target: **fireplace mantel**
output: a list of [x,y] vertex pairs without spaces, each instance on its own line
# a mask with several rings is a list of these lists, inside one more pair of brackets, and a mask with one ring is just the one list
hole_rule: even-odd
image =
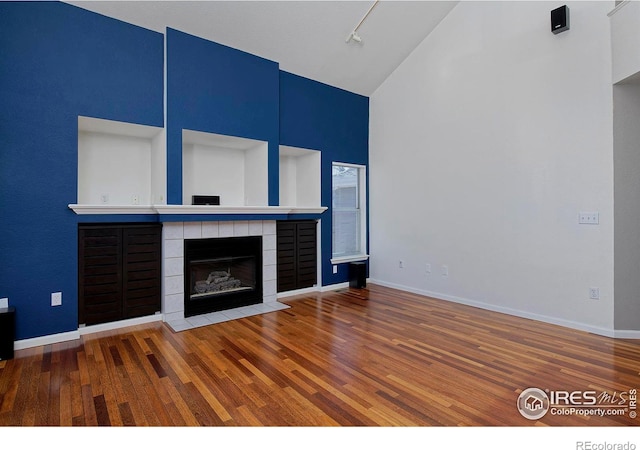
[[222,215],[229,214],[242,214],[255,215],[274,214],[278,215],[287,214],[319,214],[327,210],[327,207],[300,207],[278,206],[234,206],[200,205],[157,205],[152,208],[159,214],[203,214],[207,215],[212,214],[218,214]]
[[207,205],[112,205],[104,204],[98,205],[70,204],[67,206],[79,215],[122,214],[135,214],[178,215],[278,215],[301,214],[320,214],[327,210],[327,207],[254,206],[229,206]]

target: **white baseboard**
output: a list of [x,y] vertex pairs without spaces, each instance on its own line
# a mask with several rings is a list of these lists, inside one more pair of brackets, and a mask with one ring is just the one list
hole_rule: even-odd
[[278,299],[285,298],[293,296],[320,292],[320,288],[318,286],[314,286],[312,287],[306,288],[289,291],[283,292],[278,293],[277,296]]
[[614,338],[621,339],[640,339],[640,331],[634,330],[614,330],[613,335]]
[[13,349],[18,350],[41,346],[54,344],[79,339],[82,335],[106,331],[163,320],[163,314],[155,314],[155,315],[101,324],[78,328],[78,330],[32,338],[15,341]]
[[299,295],[313,293],[334,291],[351,287],[349,282],[344,282],[335,284],[323,286],[316,286],[308,288],[301,289],[278,293],[277,296],[278,299],[283,298]]
[[78,329],[79,334],[83,335],[100,332],[113,330],[127,327],[149,323],[163,320],[163,314],[156,314],[153,315],[130,319],[88,326],[82,327]]
[[433,298],[452,302],[510,315],[574,329],[587,332],[598,335],[612,338],[629,339],[640,339],[640,331],[632,330],[614,330],[554,317],[542,315],[525,311],[486,303],[441,293],[424,290],[376,279],[372,279],[371,282],[383,286]]
[[322,292],[326,292],[333,291],[346,288],[349,288],[349,282],[342,282],[344,283],[340,283],[324,286],[322,286],[321,291]]
[[60,333],[38,337],[26,339],[15,341],[14,345],[14,349],[18,350],[47,345],[79,339],[80,335],[78,331],[73,331],[69,332]]

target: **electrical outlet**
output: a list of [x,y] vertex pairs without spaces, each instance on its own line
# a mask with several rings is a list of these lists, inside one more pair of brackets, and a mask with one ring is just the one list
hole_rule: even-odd
[[425,270],[427,274],[430,274],[432,269],[431,268],[431,264],[427,263],[426,266]]
[[442,275],[443,276],[445,277],[449,275],[449,269],[447,265],[442,265],[441,271]]
[[138,195],[133,195],[132,198],[132,204],[134,205],[138,205],[139,203],[139,199]]
[[0,298],[0,308],[8,308],[8,298]]
[[404,262],[403,260],[399,260],[399,267],[400,269],[404,268]]
[[106,204],[109,203],[109,195],[105,193],[106,194],[101,194],[101,202],[102,204]]
[[56,293],[51,293],[51,306],[61,306],[62,304],[62,293],[60,292],[54,292]]
[[332,266],[333,274],[337,274],[338,273],[338,269],[337,265],[334,265]]
[[592,299],[600,299],[599,288],[595,287],[592,287],[590,288],[589,289],[589,298]]

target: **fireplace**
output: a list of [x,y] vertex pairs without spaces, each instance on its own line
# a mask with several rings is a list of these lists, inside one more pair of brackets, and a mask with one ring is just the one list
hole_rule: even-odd
[[[162,304],[163,320],[175,330],[181,330],[197,324],[215,323],[228,312],[234,317],[239,310],[264,307],[270,308],[283,306],[277,300],[277,229],[275,220],[221,221],[206,220],[206,221],[174,222],[163,222],[162,233],[162,269],[163,273],[162,292]],[[254,237],[261,241],[262,252],[261,256],[262,268],[257,272],[263,284],[255,283],[262,291],[262,299],[258,300],[258,304],[237,308],[232,306],[227,310],[213,311],[186,317],[185,310],[185,297],[190,298],[190,289],[185,291],[186,279],[189,271],[185,272],[186,262],[186,242],[191,241],[236,238],[238,237]],[[211,256],[199,256],[195,259],[211,259]]]
[[233,237],[184,240],[184,316],[187,317],[261,303],[263,299],[262,260],[262,236],[246,236],[244,237]]

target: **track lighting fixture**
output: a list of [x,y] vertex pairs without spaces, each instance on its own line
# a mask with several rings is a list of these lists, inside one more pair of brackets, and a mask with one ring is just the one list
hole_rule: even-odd
[[357,32],[359,28],[371,12],[379,2],[379,0],[376,0],[371,6],[367,12],[354,29],[347,37],[345,40],[346,43],[353,41],[357,43],[362,43],[362,39],[357,33]]
[[356,31],[352,31],[348,36],[346,39],[347,44],[348,43],[352,40],[356,42],[361,43],[362,40],[360,36],[358,35]]

